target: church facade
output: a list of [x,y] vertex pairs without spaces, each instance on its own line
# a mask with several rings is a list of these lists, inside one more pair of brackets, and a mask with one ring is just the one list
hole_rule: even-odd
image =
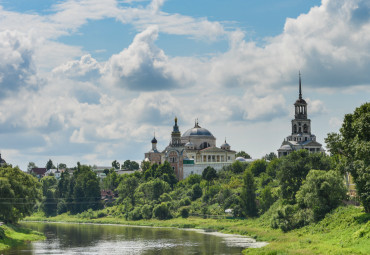
[[216,146],[216,139],[210,131],[205,128],[202,128],[196,120],[194,127],[189,129],[183,134],[182,136],[177,123],[177,118],[175,118],[175,123],[171,136],[171,140],[168,146],[161,152],[157,150],[157,141],[155,137],[152,140],[152,148],[149,152],[145,153],[145,161],[159,164],[168,161],[173,169],[178,179],[180,180],[185,178],[191,174],[202,174],[203,170],[208,166],[212,167],[219,170],[235,161],[235,156],[236,152],[232,150],[230,146],[226,141],[219,147]]
[[312,153],[317,152],[324,152],[322,145],[316,141],[316,136],[311,133],[311,121],[308,117],[307,108],[307,103],[302,97],[302,92],[301,77],[299,73],[299,97],[296,101],[294,105],[295,109],[295,118],[291,122],[292,127],[290,135],[284,140],[281,146],[278,150],[278,157],[285,156],[296,150],[305,149]]

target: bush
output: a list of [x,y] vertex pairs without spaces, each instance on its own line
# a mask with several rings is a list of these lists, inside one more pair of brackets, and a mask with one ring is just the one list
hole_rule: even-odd
[[145,219],[150,219],[152,216],[152,207],[149,205],[144,205],[141,209],[141,214],[144,220]]
[[341,204],[346,195],[347,190],[345,186],[342,178],[339,174],[332,170],[327,172],[320,170],[311,170],[308,174],[306,180],[300,188],[296,196],[298,203],[302,209],[308,208],[312,210],[315,221],[321,220],[325,215],[327,213]]
[[200,183],[197,183],[193,185],[192,188],[192,197],[191,197],[193,201],[199,198],[203,195],[202,189],[199,184]]
[[128,213],[128,219],[131,220],[138,220],[142,219],[141,210],[139,207],[136,207],[135,209]]
[[172,201],[172,200],[171,196],[167,193],[165,193],[161,195],[159,199],[161,203],[162,202],[167,202]]
[[180,206],[187,206],[191,204],[191,202],[189,198],[190,197],[186,197],[180,200]]
[[155,206],[153,210],[153,216],[161,220],[167,219],[171,217],[169,209],[167,205],[167,203],[163,202],[160,204]]
[[267,164],[266,160],[262,159],[258,159],[258,160],[253,161],[249,167],[249,168],[253,174],[253,175],[257,177],[262,173],[266,172]]
[[185,207],[183,207],[180,212],[182,218],[188,218],[189,216],[189,208]]

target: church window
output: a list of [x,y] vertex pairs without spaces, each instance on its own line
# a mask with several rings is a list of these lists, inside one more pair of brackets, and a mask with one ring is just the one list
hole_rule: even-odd
[[293,133],[297,133],[297,126],[298,125],[294,124],[293,129]]
[[228,156],[228,160],[230,160],[230,156]]
[[307,137],[305,137],[305,141],[307,141]]
[[304,133],[307,133],[308,131],[308,127],[305,123],[303,127]]

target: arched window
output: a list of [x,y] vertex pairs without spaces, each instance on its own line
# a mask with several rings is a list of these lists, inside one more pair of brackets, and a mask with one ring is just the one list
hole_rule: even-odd
[[297,133],[297,126],[298,125],[294,124],[293,129],[293,133]]
[[210,147],[210,144],[206,142],[203,142],[200,146],[201,150],[202,149]]
[[305,123],[303,127],[303,132],[306,133],[308,132],[308,127]]

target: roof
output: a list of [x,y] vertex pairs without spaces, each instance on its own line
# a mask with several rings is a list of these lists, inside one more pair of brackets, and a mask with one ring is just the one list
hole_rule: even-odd
[[45,168],[33,168],[29,171],[32,172],[38,175],[44,175],[46,173],[47,169]]
[[195,128],[188,129],[182,136],[182,137],[195,136],[209,136],[213,138],[214,138],[213,134],[208,130],[204,128],[198,127],[193,127]]
[[227,152],[225,151],[230,152],[234,152],[236,151],[228,150],[224,150],[220,148],[216,147],[210,147],[200,150],[203,152]]

